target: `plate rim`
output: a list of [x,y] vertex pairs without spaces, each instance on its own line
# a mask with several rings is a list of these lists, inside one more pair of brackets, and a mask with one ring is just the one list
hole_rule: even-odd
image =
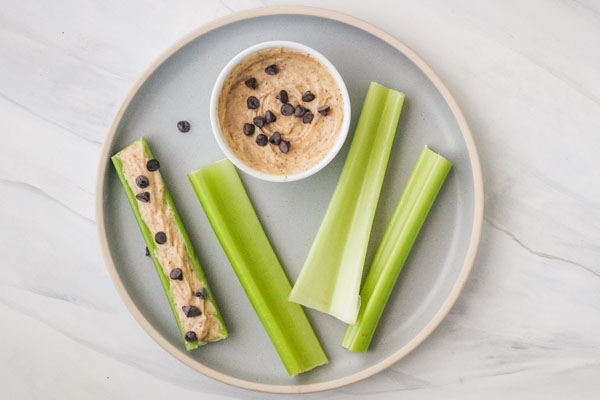
[[[110,276],[119,295],[134,318],[154,341],[174,357],[183,363],[206,376],[226,384],[253,391],[284,394],[289,393],[310,393],[342,387],[365,379],[387,368],[401,359],[421,344],[439,325],[448,313],[458,298],[472,269],[479,245],[483,221],[483,208],[484,204],[482,173],[477,149],[470,129],[463,114],[454,98],[439,77],[419,55],[397,38],[372,24],[350,15],[336,11],[317,7],[299,6],[267,6],[235,12],[212,21],[193,30],[175,42],[157,57],[136,81],[128,92],[115,116],[104,141],[97,171],[95,201],[95,209],[97,232],[103,257]],[[304,15],[320,17],[337,21],[353,26],[373,35],[386,42],[408,58],[428,77],[445,100],[456,120],[465,142],[470,161],[474,187],[474,210],[472,230],[465,259],[455,283],[439,309],[427,324],[409,342],[381,361],[363,370],[344,377],[318,383],[293,385],[278,385],[259,383],[237,378],[210,368],[198,361],[184,356],[179,348],[168,342],[144,316],[130,296],[119,276],[109,249],[104,220],[103,197],[106,171],[109,158],[109,150],[124,113],[139,90],[153,72],[174,53],[198,37],[215,29],[243,20],[269,15]]]

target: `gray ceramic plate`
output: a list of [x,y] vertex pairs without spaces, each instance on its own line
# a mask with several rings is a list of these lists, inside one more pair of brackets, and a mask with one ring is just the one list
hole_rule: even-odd
[[[204,27],[182,39],[154,63],[136,85],[124,103],[107,138],[98,176],[97,207],[99,233],[108,268],[120,293],[135,318],[158,343],[184,363],[213,378],[248,389],[278,392],[304,392],[328,389],[357,381],[388,367],[422,342],[444,317],[456,299],[470,271],[477,248],[481,226],[483,202],[480,167],[472,137],[458,107],[437,76],[418,56],[395,38],[359,20],[329,11],[298,6],[260,9],[234,14]],[[338,319],[307,309],[307,313],[331,363],[296,377],[288,376],[228,262],[187,179],[187,172],[223,158],[211,132],[208,111],[210,93],[217,75],[230,58],[252,44],[272,40],[289,40],[303,43],[324,54],[335,65],[347,84],[353,106],[350,133],[354,130],[370,80],[407,93],[378,206],[367,259],[369,263],[422,146],[428,145],[445,156],[455,164],[400,276],[367,354],[354,354],[339,346],[345,327]],[[161,170],[214,292],[230,332],[229,339],[186,352],[158,278],[144,254],[144,243],[116,173],[109,162],[109,156],[144,134],[155,156],[161,161]],[[329,166],[310,178],[294,183],[268,183],[240,174],[253,204],[290,280],[294,282],[312,243],[345,160],[352,134],[343,149]],[[191,121],[192,131],[183,135],[174,127],[181,118]]]

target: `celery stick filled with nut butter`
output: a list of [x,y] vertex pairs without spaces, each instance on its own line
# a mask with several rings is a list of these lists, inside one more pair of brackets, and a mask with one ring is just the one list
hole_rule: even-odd
[[119,152],[111,158],[125,191],[153,261],[184,341],[186,349],[190,350],[204,344],[226,338],[228,334],[201,267],[170,195],[159,172],[160,164],[153,156],[143,136]]

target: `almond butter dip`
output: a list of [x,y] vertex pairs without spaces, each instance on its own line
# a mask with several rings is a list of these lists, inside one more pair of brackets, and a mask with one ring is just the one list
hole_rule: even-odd
[[[273,175],[287,175],[307,170],[320,162],[329,152],[336,142],[344,119],[342,94],[332,75],[322,63],[313,57],[303,52],[288,48],[279,47],[262,50],[250,56],[234,67],[224,82],[219,97],[217,110],[219,123],[225,139],[231,149],[239,159],[252,168]],[[282,115],[281,110],[283,103],[276,97],[282,89],[288,92],[288,103],[293,106],[302,105],[315,115],[311,123],[305,123],[293,114],[288,116]],[[243,134],[244,123],[252,123],[255,116],[264,116],[268,110],[273,111],[277,120],[261,128],[257,127],[252,137]],[[278,146],[269,143],[265,146],[256,145],[256,136],[262,133],[269,137],[276,131],[280,132],[283,140],[290,142],[289,153],[283,153]],[[256,109],[248,109],[247,100],[250,95],[259,99],[261,105]],[[251,89],[243,83],[253,76],[257,82],[257,89]],[[315,95],[314,101],[306,102],[302,101],[302,96],[308,90]],[[273,64],[277,66],[278,72],[272,76],[266,73],[265,68]],[[327,116],[322,115],[316,110],[323,105],[331,106]]]
[[[199,280],[193,268],[185,243],[177,226],[173,212],[164,199],[164,185],[159,171],[148,172],[146,165],[149,160],[145,152],[141,141],[137,141],[123,150],[117,155],[123,164],[123,173],[135,194],[146,192],[150,192],[150,202],[138,201],[138,206],[142,219],[153,235],[161,231],[166,234],[167,240],[165,244],[156,244],[154,255],[158,260],[162,267],[164,273],[168,278],[173,268],[180,268],[183,273],[183,280],[168,279],[182,330],[195,332],[199,341],[214,341],[222,338],[219,328],[219,320],[214,316],[215,312],[212,303],[193,294],[204,287],[203,283]],[[203,313],[199,316],[189,318],[183,313],[182,306],[194,305]],[[148,180],[150,185],[142,189],[136,185],[136,178],[141,175],[145,176]]]

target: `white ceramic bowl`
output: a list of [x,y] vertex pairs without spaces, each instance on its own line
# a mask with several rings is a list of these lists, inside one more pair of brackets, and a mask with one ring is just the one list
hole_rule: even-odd
[[[241,52],[231,59],[220,73],[213,88],[210,101],[210,118],[213,132],[218,144],[226,156],[241,170],[250,175],[263,180],[275,182],[289,182],[305,178],[314,174],[326,166],[337,154],[343,145],[347,137],[351,115],[350,100],[346,86],[341,76],[331,62],[320,53],[305,45],[289,41],[269,41],[254,45]],[[337,140],[328,153],[320,162],[306,170],[288,175],[276,175],[268,174],[250,167],[236,156],[223,136],[217,113],[218,101],[224,81],[234,67],[247,57],[261,50],[275,47],[285,47],[305,52],[321,62],[328,70],[334,79],[341,92],[343,100],[343,109],[344,117]]]

